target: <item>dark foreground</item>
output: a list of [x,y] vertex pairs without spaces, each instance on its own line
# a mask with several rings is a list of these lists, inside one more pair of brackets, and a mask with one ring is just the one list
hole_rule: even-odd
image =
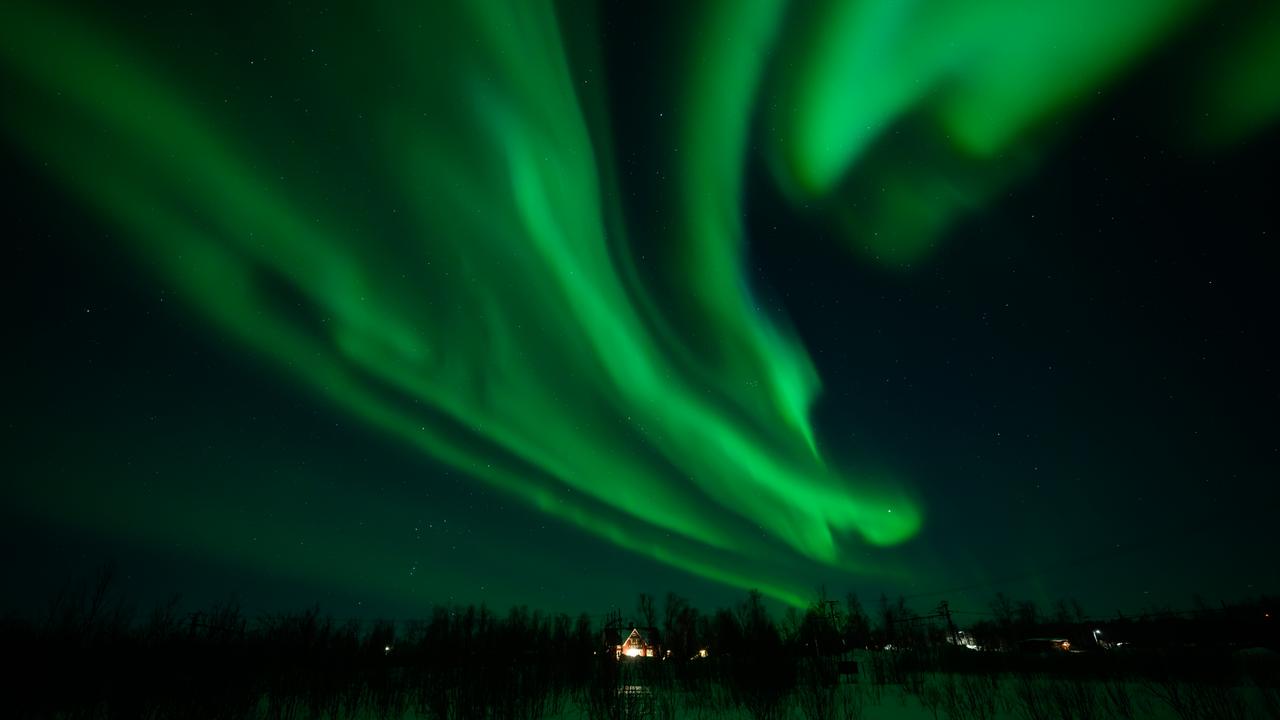
[[[516,607],[501,617],[486,609],[437,607],[427,620],[408,623],[336,621],[315,610],[248,620],[233,603],[191,614],[177,612],[177,602],[139,616],[100,588],[57,598],[44,619],[8,619],[0,627],[0,644],[10,661],[3,688],[8,717],[115,718],[405,718],[524,720],[565,717],[801,718],[811,720],[892,717],[951,718],[1280,718],[1280,659],[1267,602],[1184,617],[1174,614],[1088,623],[1078,617],[1040,618],[1034,608],[978,624],[962,637],[948,614],[921,616],[883,601],[874,623],[851,597],[843,607],[823,600],[776,623],[754,593],[738,607],[703,615],[672,594],[661,614],[642,596],[640,615],[658,645],[653,658],[618,659],[609,631],[586,616],[546,615]],[[956,644],[959,639],[985,648],[976,651]],[[614,615],[614,629],[631,626]]]

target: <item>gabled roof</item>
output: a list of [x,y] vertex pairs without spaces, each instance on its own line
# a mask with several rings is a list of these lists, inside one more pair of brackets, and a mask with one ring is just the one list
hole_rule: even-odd
[[[636,625],[624,625],[606,626],[602,632],[605,643],[611,646],[621,644],[630,639],[632,633],[638,632],[642,641],[653,643],[659,642],[661,637],[657,628],[647,627]],[[632,628],[629,630],[623,630],[628,627]]]
[[644,628],[645,632],[641,633],[641,628],[634,626],[627,638],[622,644],[625,645],[643,645],[652,644],[657,634],[654,628]]

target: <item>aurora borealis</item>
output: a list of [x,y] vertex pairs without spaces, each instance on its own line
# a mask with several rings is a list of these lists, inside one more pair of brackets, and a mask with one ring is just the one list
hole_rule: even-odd
[[[1168,492],[1156,523],[1133,532],[1127,500],[1098,513],[1130,543],[1168,526],[1168,506],[1197,510],[1198,468],[1165,455],[1138,463],[1111,449],[1061,454],[1068,446],[1117,443],[1150,453],[1186,431],[1179,418],[1249,379],[1267,378],[1268,408],[1224,407],[1200,451],[1235,474],[1228,495],[1256,485],[1277,463],[1249,434],[1275,433],[1275,378],[1268,366],[1207,384],[1174,362],[1186,408],[1147,421],[1098,408],[1123,382],[1083,361],[1116,344],[1106,327],[1020,283],[1007,336],[967,326],[925,333],[909,311],[838,300],[845,286],[917,288],[924,309],[949,257],[982,258],[1000,243],[1073,250],[1067,230],[974,230],[972,217],[1000,228],[1001,196],[1044,175],[1106,103],[1122,102],[1134,78],[1160,76],[1179,92],[1147,91],[1136,113],[1163,145],[1208,166],[1275,145],[1275,7],[1211,8],[1205,3],[1146,0],[1130,3],[705,2],[690,10],[548,2],[374,3],[335,9],[72,5],[14,2],[0,8],[0,73],[8,99],[3,126],[6,152],[54,211],[23,214],[32,268],[70,255],[107,301],[81,300],[75,328],[31,322],[7,376],[18,383],[9,512],[39,536],[81,533],[139,548],[398,606],[448,598],[518,600],[530,564],[546,582],[528,601],[576,606],[609,601],[583,565],[634,569],[606,578],[623,598],[652,584],[760,590],[781,603],[804,604],[818,582],[925,592],[1024,572],[1028,558],[983,562],[981,547],[1014,545],[1030,512],[1081,516],[1080,490],[1136,483],[1135,498]],[[98,306],[151,307],[160,317],[116,319],[103,351],[121,371],[78,376],[97,406],[53,432],[77,401],[39,388],[64,387]],[[1275,226],[1258,206],[1226,209],[1207,199],[1201,222],[1234,212],[1241,265],[1274,270],[1274,241],[1244,233]],[[1042,465],[1060,493],[1028,509],[955,521],[956,492],[999,506]],[[919,372],[937,392],[924,401],[862,386],[884,372],[895,344],[906,358],[956,357]],[[994,342],[1020,358],[999,369],[999,396],[1042,400],[1021,420],[994,410],[971,369]],[[959,427],[984,427],[984,440],[1055,425],[1016,457],[961,457]],[[1229,368],[1274,329],[1256,303],[1234,315],[1243,330],[1220,360]],[[1134,357],[1152,358],[1186,328],[1159,320]],[[1088,262],[1056,270],[1090,308]],[[1031,342],[1050,308],[1078,335]],[[86,284],[28,276],[21,286],[69,296]],[[1179,223],[1134,215],[1137,231],[1158,238]],[[1068,558],[1076,542],[1053,537],[1028,552]],[[203,388],[152,375],[174,362]],[[1029,369],[1061,366],[1067,380],[1038,381]],[[168,408],[164,427],[147,429],[148,405]],[[1185,478],[1131,479],[1135,467]],[[956,406],[984,408],[959,422]],[[1074,362],[1043,360],[1066,348]],[[1213,315],[1191,327],[1221,327]]]

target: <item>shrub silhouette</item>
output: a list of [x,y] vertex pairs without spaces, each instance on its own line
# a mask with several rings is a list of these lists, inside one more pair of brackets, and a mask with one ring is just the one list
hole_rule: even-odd
[[[15,662],[3,677],[7,716],[22,718],[269,718],[420,717],[444,720],[534,720],[567,714],[607,719],[748,716],[762,720],[794,716],[812,720],[854,720],[888,692],[939,717],[986,719],[1000,711],[1030,720],[1041,718],[1142,718],[1158,705],[1179,718],[1280,717],[1280,665],[1274,653],[1239,654],[1240,646],[1276,646],[1275,627],[1262,621],[1276,604],[1268,599],[1224,610],[1200,608],[1189,616],[1160,612],[1103,622],[1106,637],[1128,638],[1125,651],[1109,650],[1087,640],[1101,621],[1082,622],[1078,608],[1063,602],[1046,618],[1031,605],[1000,596],[990,631],[995,644],[1013,647],[1024,636],[1081,638],[1087,653],[976,652],[955,647],[900,601],[881,600],[878,625],[868,620],[855,596],[838,604],[819,594],[812,607],[777,624],[759,592],[751,592],[736,606],[703,614],[678,595],[667,594],[660,617],[669,657],[620,662],[589,615],[548,614],[517,605],[500,616],[485,606],[434,606],[426,618],[402,623],[334,619],[318,607],[248,619],[234,599],[188,614],[175,597],[140,615],[115,590],[114,569],[108,567],[89,583],[57,593],[39,617],[0,619],[0,642]],[[637,607],[645,619],[659,620],[654,601],[646,594]],[[896,640],[895,650],[884,650],[881,640]]]

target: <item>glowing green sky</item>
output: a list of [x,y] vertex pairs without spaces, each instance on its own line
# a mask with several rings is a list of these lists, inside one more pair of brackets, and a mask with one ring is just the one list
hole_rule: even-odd
[[[579,6],[525,2],[373,3],[323,14],[270,9],[235,35],[177,35],[152,28],[147,13],[10,1],[0,9],[0,63],[10,95],[3,124],[14,150],[112,231],[108,241],[229,345],[262,359],[279,380],[469,478],[586,535],[708,580],[802,604],[814,569],[901,582],[914,571],[876,550],[910,542],[930,523],[930,489],[891,464],[858,462],[824,443],[812,415],[824,383],[785,311],[766,301],[748,267],[747,168],[761,161],[794,209],[834,228],[835,242],[894,265],[918,261],[957,220],[1027,173],[1074,117],[1157,48],[1209,12],[1191,0],[996,2],[705,3],[668,33],[664,52],[653,58],[661,148],[644,178],[622,173],[606,65],[595,17]],[[1259,69],[1276,37],[1272,23],[1214,61],[1237,80],[1212,90],[1222,111],[1191,134],[1230,145],[1268,126],[1280,94]],[[186,534],[183,521],[134,524],[116,514],[61,510],[34,484],[18,494],[32,511],[159,541]],[[211,534],[190,539],[209,554],[283,571],[286,563]],[[639,185],[655,217],[641,217],[627,193]],[[253,44],[264,33],[277,39],[268,52]]]

